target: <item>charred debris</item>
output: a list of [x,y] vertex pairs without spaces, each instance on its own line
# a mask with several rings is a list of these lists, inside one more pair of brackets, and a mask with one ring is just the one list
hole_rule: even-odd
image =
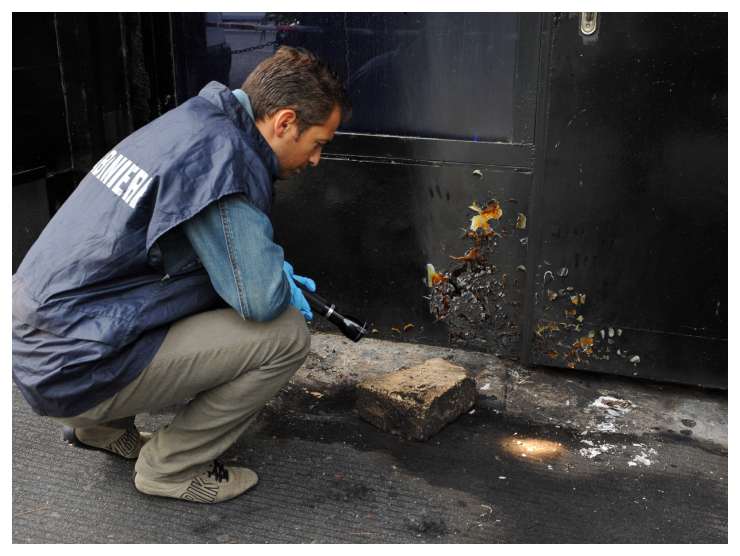
[[[451,344],[493,353],[518,360],[521,343],[522,294],[526,268],[523,264],[507,272],[500,270],[495,263],[512,267],[511,261],[497,260],[500,242],[517,241],[527,248],[527,219],[525,214],[516,211],[516,199],[506,201],[515,209],[508,214],[497,199],[491,199],[482,207],[475,201],[468,207],[473,213],[468,227],[463,230],[462,238],[470,241],[470,246],[462,256],[450,256],[452,263],[448,270],[438,270],[431,264],[427,264],[427,281],[430,311],[436,320],[447,322]],[[543,267],[539,264],[535,287],[535,303],[543,305],[544,318],[537,321],[533,328],[533,349],[536,355],[556,366],[571,368],[588,368],[617,357],[635,368],[641,361],[640,356],[631,352],[624,345],[624,330],[615,326],[589,328],[589,296],[568,283],[568,267],[540,272]],[[546,268],[551,264],[544,261]]]
[[[493,262],[500,241],[517,240],[526,245],[526,237],[519,237],[526,228],[526,215],[514,211],[508,216],[498,200],[492,199],[482,207],[475,201],[468,207],[473,213],[468,227],[464,229],[462,238],[470,241],[470,246],[462,256],[451,256],[452,267],[445,271],[437,271],[432,264],[427,264],[427,284],[430,289],[429,303],[431,312],[435,319],[448,323],[451,344],[496,353],[516,360],[521,342],[520,311],[521,303],[520,274],[526,270],[522,265],[512,272],[501,272]],[[515,205],[517,200],[511,199],[507,203]]]

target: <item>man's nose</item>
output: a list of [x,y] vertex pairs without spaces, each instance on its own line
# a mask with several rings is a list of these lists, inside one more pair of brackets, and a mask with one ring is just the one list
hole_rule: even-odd
[[309,159],[309,162],[312,167],[317,167],[320,161],[321,153],[321,151],[319,150],[313,154],[312,155]]

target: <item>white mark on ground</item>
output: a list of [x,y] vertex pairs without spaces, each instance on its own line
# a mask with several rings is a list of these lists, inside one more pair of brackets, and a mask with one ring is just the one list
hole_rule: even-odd
[[648,454],[643,451],[639,454],[634,456],[633,460],[629,461],[627,466],[635,466],[639,463],[645,466],[650,466],[653,462],[648,458]]
[[591,459],[597,456],[608,452],[616,447],[614,444],[604,443],[599,445],[595,445],[590,441],[584,441],[580,441],[590,446],[587,448],[583,448],[579,450],[579,454],[584,457]]
[[630,401],[612,397],[610,396],[601,396],[589,405],[601,409],[605,409],[608,415],[615,417],[621,416],[629,412],[634,408],[634,404]]
[[636,406],[630,401],[617,398],[610,396],[601,396],[591,403],[589,407],[593,407],[601,410],[605,410],[603,416],[605,420],[601,422],[591,424],[598,432],[605,433],[616,433],[620,431],[615,421],[616,418],[621,417],[630,412]]
[[619,431],[613,421],[605,421],[596,425],[596,429],[600,432],[605,433],[615,433]]

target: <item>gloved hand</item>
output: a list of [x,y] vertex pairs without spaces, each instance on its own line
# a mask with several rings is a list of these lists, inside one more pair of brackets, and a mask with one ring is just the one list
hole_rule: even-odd
[[295,283],[299,283],[312,292],[316,292],[316,286],[314,281],[310,278],[294,274],[292,265],[284,260],[283,270],[287,277],[291,288],[291,304],[299,310],[304,316],[307,321],[311,321],[313,317],[311,309],[305,297],[300,289]]

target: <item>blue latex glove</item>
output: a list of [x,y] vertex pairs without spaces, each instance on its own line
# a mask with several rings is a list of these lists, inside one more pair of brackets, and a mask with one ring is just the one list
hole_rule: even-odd
[[307,321],[310,321],[314,318],[310,307],[300,288],[295,283],[301,284],[308,290],[312,292],[316,292],[316,286],[314,281],[310,278],[294,274],[292,265],[284,260],[283,270],[287,277],[291,288],[291,304],[299,310]]

